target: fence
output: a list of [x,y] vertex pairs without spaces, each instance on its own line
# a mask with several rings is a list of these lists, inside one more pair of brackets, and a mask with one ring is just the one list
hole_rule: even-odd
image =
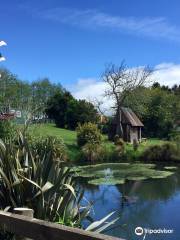
[[108,236],[101,234],[97,234],[99,233],[85,231],[81,229],[74,228],[61,225],[60,224],[52,223],[45,221],[33,218],[33,213],[32,215],[33,210],[26,209],[25,211],[21,211],[23,210],[21,209],[14,212],[19,213],[20,213],[21,214],[16,214],[2,211],[0,211],[0,225],[2,226],[8,231],[15,234],[28,238],[40,240],[124,240],[122,239]]

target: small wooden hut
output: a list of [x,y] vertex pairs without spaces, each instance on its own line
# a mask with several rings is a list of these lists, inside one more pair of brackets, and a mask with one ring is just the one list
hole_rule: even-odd
[[122,107],[121,110],[121,116],[122,122],[121,120],[123,131],[123,137],[124,141],[131,142],[132,144],[134,140],[141,142],[141,130],[144,125],[143,124],[134,112],[129,108]]
[[[123,136],[122,136],[124,141],[133,143],[134,140],[141,142],[141,131],[143,126],[144,126],[143,124],[134,112],[129,108],[122,107],[121,110],[121,122],[123,130]],[[116,135],[117,123],[117,121],[115,117],[111,124],[110,132],[108,134],[110,140],[113,140],[115,135]]]

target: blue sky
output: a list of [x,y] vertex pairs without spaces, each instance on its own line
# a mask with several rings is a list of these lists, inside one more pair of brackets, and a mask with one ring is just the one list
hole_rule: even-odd
[[141,65],[149,65],[157,69],[159,81],[166,84],[180,83],[180,16],[179,12],[180,6],[180,1],[176,0],[153,0],[149,1],[141,0],[76,0],[28,0],[24,1],[20,0],[1,0],[0,4],[1,10],[1,16],[0,39],[6,41],[8,46],[0,48],[7,60],[2,65],[18,75],[22,79],[30,81],[43,77],[48,77],[55,82],[59,82],[73,91],[77,97],[88,94],[89,90],[94,91],[92,87],[96,87],[96,95],[102,88],[100,78],[101,74],[104,70],[105,64],[112,62],[118,65],[124,58],[130,67],[135,67]]

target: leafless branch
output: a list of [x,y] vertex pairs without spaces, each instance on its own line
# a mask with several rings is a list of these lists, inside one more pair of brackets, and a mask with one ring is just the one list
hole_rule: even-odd
[[105,97],[109,97],[114,99],[116,104],[117,120],[120,122],[117,124],[121,125],[121,110],[120,110],[127,96],[134,90],[139,87],[144,86],[148,83],[150,83],[150,75],[151,77],[153,71],[152,70],[149,66],[133,68],[128,68],[124,61],[122,61],[119,67],[113,64],[112,63],[107,66],[104,73],[102,77],[104,82],[108,85],[108,89],[105,92]]

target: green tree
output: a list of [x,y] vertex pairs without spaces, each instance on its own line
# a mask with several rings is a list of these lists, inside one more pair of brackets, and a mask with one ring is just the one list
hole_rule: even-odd
[[36,81],[33,82],[30,87],[31,87],[31,101],[32,109],[35,110],[35,114],[39,117],[40,116],[44,113],[47,102],[49,98],[53,96],[56,92],[61,91],[62,89],[61,85],[52,84],[48,78],[43,78],[45,79],[40,79]]
[[69,92],[65,91],[61,92],[57,92],[54,96],[50,98],[47,104],[46,112],[50,118],[54,119],[57,126],[62,128],[75,129],[79,123],[84,124],[82,123],[89,122],[96,122],[97,118],[97,112],[95,108],[92,103],[90,103],[84,100],[76,100]]
[[135,89],[127,99],[126,98],[125,105],[131,107],[142,120],[144,124],[144,134],[147,136],[154,137],[167,138],[171,132],[175,123],[180,117],[180,102],[179,95],[174,93],[176,91],[165,86],[161,87],[159,83],[155,83],[152,87],[147,88],[143,87]]
[[0,85],[0,101],[1,111],[7,111],[10,109],[22,110],[28,113],[32,113],[37,116],[41,116],[44,112],[48,99],[52,96],[57,92],[62,90],[62,89],[61,85],[54,84],[50,82],[50,80],[46,78],[44,79],[40,79],[31,83],[29,83],[20,79],[15,75],[10,72],[9,70],[2,68],[0,71],[1,78]]

